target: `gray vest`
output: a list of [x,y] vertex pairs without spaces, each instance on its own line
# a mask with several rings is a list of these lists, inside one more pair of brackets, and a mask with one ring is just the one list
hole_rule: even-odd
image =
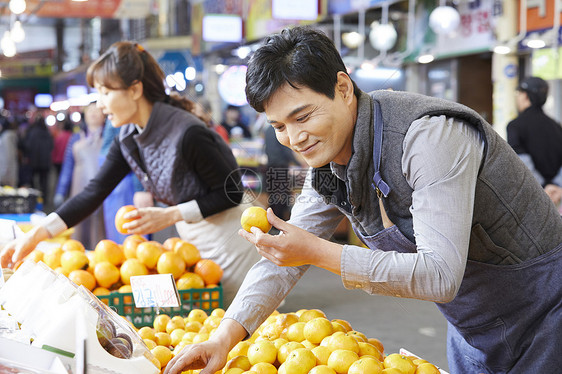
[[155,199],[169,205],[176,205],[199,197],[207,191],[208,187],[204,186],[196,173],[183,159],[182,142],[184,134],[190,126],[205,126],[202,122],[186,111],[160,102],[156,102],[149,120],[143,132],[138,134],[134,125],[130,124],[122,127],[119,136],[121,151],[133,171],[147,191],[151,192]]
[[364,237],[373,236],[384,229],[379,207],[377,194],[371,185],[374,172],[373,163],[373,126],[372,99],[380,103],[383,120],[383,138],[380,171],[383,179],[391,188],[391,193],[383,201],[384,207],[390,219],[411,242],[415,243],[410,207],[412,202],[412,190],[402,173],[401,163],[404,137],[412,122],[426,115],[432,116],[443,115],[456,118],[474,126],[482,133],[485,140],[485,151],[476,186],[469,252],[469,259],[492,264],[513,264],[535,257],[552,249],[562,242],[562,220],[555,207],[529,171],[511,148],[478,113],[465,106],[445,100],[404,92],[376,91],[368,95],[362,92],[358,105],[358,119],[355,126],[353,142],[353,154],[347,168],[348,181],[344,182],[332,175],[329,166],[313,170],[313,187],[325,197],[325,201],[338,207],[350,220],[354,229]]

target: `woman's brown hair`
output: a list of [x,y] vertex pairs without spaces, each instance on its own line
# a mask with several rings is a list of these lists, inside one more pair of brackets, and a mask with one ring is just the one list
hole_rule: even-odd
[[128,41],[120,41],[111,45],[108,50],[97,59],[88,67],[86,75],[87,83],[93,88],[95,82],[102,86],[112,89],[127,89],[138,82],[142,82],[143,88],[143,95],[150,103],[161,102],[165,102],[193,113],[194,105],[192,101],[179,95],[176,91],[168,95],[164,84],[164,72],[152,55],[143,48],[140,44]]

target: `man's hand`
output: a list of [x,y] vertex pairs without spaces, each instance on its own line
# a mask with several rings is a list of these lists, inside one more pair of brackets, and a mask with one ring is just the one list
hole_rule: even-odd
[[182,219],[180,211],[176,206],[163,208],[158,207],[142,208],[131,211],[124,215],[124,219],[134,219],[133,221],[123,224],[123,228],[127,230],[127,234],[137,234],[142,235],[154,233],[170,226],[174,224]]
[[277,217],[270,208],[266,211],[268,220],[276,229],[280,230],[280,234],[275,236],[264,233],[257,227],[251,227],[251,234],[244,230],[238,230],[240,235],[255,245],[259,254],[271,261],[279,266],[287,266],[314,265],[339,274],[341,270],[340,266],[342,246],[338,244],[324,240],[300,228],[290,224]]
[[13,268],[15,264],[29,254],[36,246],[39,242],[50,237],[50,235],[46,229],[42,226],[36,226],[23,236],[8,243],[4,247],[0,255],[0,260],[2,268]]
[[227,361],[229,351],[240,341],[247,335],[246,330],[237,322],[231,319],[223,319],[221,323],[211,338],[204,342],[187,346],[176,355],[166,366],[164,374],[178,374],[184,371],[202,369],[200,374],[213,374],[223,368]]

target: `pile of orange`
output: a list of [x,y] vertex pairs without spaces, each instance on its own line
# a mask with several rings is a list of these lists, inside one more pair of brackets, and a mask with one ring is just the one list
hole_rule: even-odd
[[[227,362],[219,374],[242,374],[249,371],[261,374],[440,374],[439,369],[431,363],[415,356],[407,356],[396,353],[385,354],[383,344],[377,338],[369,338],[359,331],[353,330],[350,323],[341,319],[328,319],[322,310],[316,309],[303,309],[293,313],[280,314],[276,311],[265,321],[249,339],[239,342],[229,353]],[[155,319],[152,327],[142,327],[137,331],[158,362],[157,365],[163,370],[171,359],[188,345],[206,341],[214,332],[224,315],[224,310],[216,309],[209,315],[201,309],[194,309],[185,317],[175,316],[171,317],[165,314],[158,315]]]
[[[217,286],[222,278],[223,272],[222,268],[211,259],[202,259],[198,249],[192,244],[175,237],[167,239],[164,243],[150,241],[139,235],[128,235],[122,245],[107,239],[99,241],[93,251],[88,250],[77,240],[69,239],[45,252],[38,250],[34,250],[26,257],[36,262],[42,261],[52,269],[67,276],[76,284],[82,285],[92,291],[96,295],[107,295],[112,291],[131,292],[130,279],[133,276],[153,274],[172,274],[176,282],[178,289],[203,288],[212,288]],[[121,208],[115,218],[116,227],[123,232],[122,225],[128,221],[123,218],[124,214],[135,208],[130,206],[126,206]],[[217,298],[214,291],[213,295],[203,294],[202,299]]]

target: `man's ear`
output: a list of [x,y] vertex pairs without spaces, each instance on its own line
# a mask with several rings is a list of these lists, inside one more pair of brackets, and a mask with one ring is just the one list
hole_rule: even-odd
[[137,81],[137,82],[130,86],[129,89],[131,96],[134,100],[136,100],[140,99],[143,95],[143,85],[141,81]]
[[353,83],[349,75],[342,71],[339,71],[337,75],[336,89],[336,93],[339,93],[345,101],[349,103],[353,100],[354,92]]

